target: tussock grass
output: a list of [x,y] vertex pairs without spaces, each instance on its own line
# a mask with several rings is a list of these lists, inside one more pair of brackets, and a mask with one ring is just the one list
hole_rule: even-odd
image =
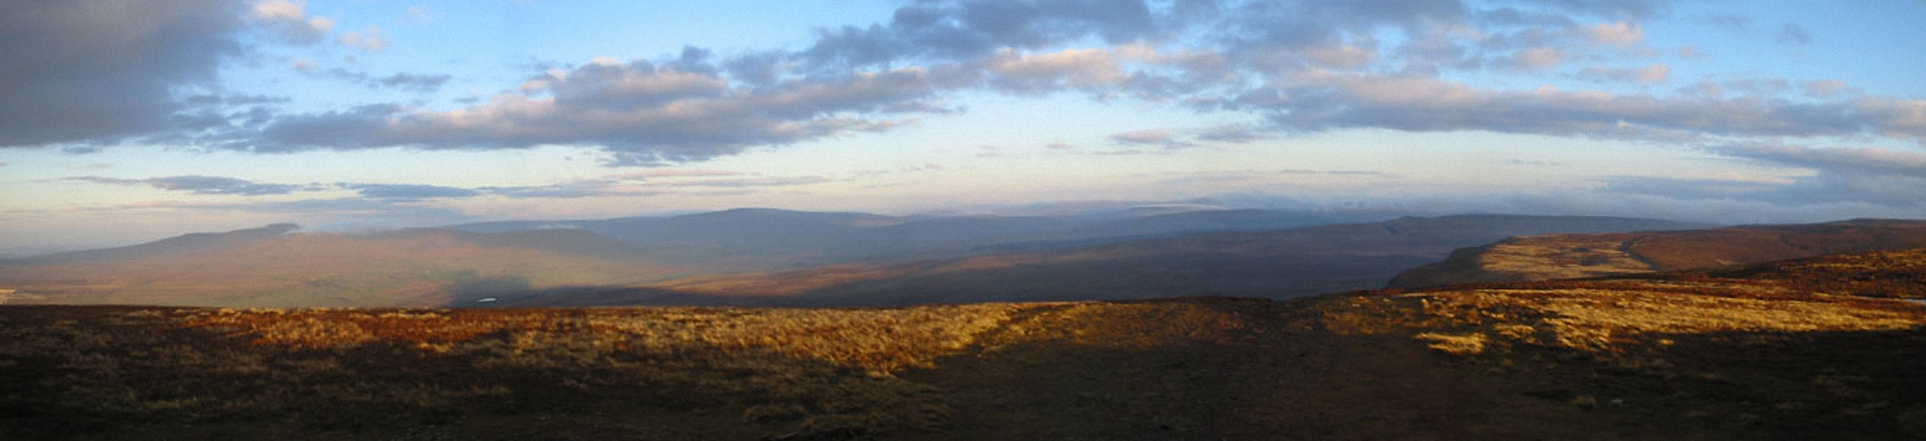
[[0,373],[19,380],[0,387],[0,406],[102,421],[222,421],[287,420],[320,429],[444,423],[492,412],[523,412],[530,408],[560,410],[605,406],[735,412],[739,421],[844,434],[939,428],[947,411],[935,390],[894,377],[902,370],[927,366],[976,343],[977,337],[1022,311],[1061,305],[984,304],[896,309],[619,308],[558,310],[116,309],[31,308],[5,310],[0,328]]

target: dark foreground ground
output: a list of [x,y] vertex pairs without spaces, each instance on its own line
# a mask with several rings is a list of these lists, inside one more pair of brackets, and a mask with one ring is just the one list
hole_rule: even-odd
[[1926,439],[1926,306],[1919,303],[1926,258],[1918,251],[1848,256],[1731,270],[1613,279],[1456,287],[1432,291],[1354,293],[1286,302],[1212,298],[1106,303],[985,304],[884,309],[629,308],[457,310],[441,309],[261,310],[53,306],[0,308],[0,439],[375,439],[382,440],[855,439]]

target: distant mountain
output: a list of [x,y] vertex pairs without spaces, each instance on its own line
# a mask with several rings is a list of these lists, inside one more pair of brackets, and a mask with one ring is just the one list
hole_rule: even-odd
[[[995,301],[1101,300],[1211,295],[1283,298],[1349,290],[1377,288],[1398,272],[1442,258],[1453,249],[1511,236],[1566,232],[1639,231],[1704,227],[1700,224],[1632,218],[1467,215],[1430,218],[1410,217],[1381,222],[1319,226],[1275,231],[1206,233],[1055,250],[1000,254],[896,264],[845,264],[800,270],[698,277],[637,286],[639,297],[652,298],[665,291],[714,295],[760,302],[808,305],[890,305]],[[541,299],[541,305],[629,304],[617,292],[602,290],[591,300]]]
[[23,265],[42,265],[132,259],[173,254],[180,254],[249,244],[269,240],[299,229],[298,224],[282,223],[257,228],[237,230],[221,233],[193,233],[138,245],[113,248],[67,252],[38,257],[15,259],[0,259],[0,264]]
[[[1215,210],[1132,217],[897,217],[860,213],[826,213],[763,209],[740,209],[675,216],[576,221],[527,221],[475,224],[364,234],[294,233],[295,225],[283,224],[224,233],[197,233],[129,247],[66,253],[27,259],[0,260],[0,289],[17,290],[6,302],[148,304],[218,306],[414,306],[469,305],[483,299],[544,293],[569,293],[582,299],[599,290],[704,275],[781,270],[843,264],[879,265],[914,261],[964,258],[1009,250],[1048,250],[1205,231],[1231,231],[1330,221],[1354,215],[1264,211]],[[644,297],[652,304],[741,303],[760,299],[666,292]]]
[[1412,269],[1391,279],[1388,288],[1416,288],[1456,284],[1580,278],[1716,267],[1851,252],[1890,250],[1926,247],[1926,221],[1890,220],[1852,220],[1820,224],[1735,226],[1726,228],[1636,233],[1537,236],[1513,238],[1453,252],[1446,260]]
[[1264,210],[1212,210],[1193,207],[1185,210],[1162,209],[1129,216],[979,216],[899,217],[860,213],[829,213],[750,208],[665,217],[641,217],[577,221],[519,221],[455,225],[442,228],[483,233],[554,229],[578,229],[629,242],[700,247],[734,255],[781,259],[791,266],[819,265],[849,261],[898,261],[961,257],[986,253],[1055,249],[1203,232],[1270,230],[1337,223],[1378,221],[1392,216],[1375,212],[1316,212]]
[[87,260],[60,255],[23,262],[0,263],[0,288],[16,290],[9,303],[106,304],[305,307],[326,306],[431,306],[466,303],[496,295],[563,286],[633,283],[701,273],[729,266],[706,261],[704,266],[688,266],[671,259],[655,259],[650,256],[672,254],[633,246],[610,247],[611,240],[580,231],[525,231],[492,235],[433,229],[358,235],[311,233],[258,237],[252,233],[230,236],[189,236],[134,247],[81,254]]

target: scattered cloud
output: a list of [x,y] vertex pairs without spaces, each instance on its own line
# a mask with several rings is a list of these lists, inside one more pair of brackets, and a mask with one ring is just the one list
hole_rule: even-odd
[[306,13],[306,0],[264,0],[253,4],[249,17],[261,23],[263,27],[287,42],[298,44],[310,45],[320,43],[336,24],[332,19],[320,16],[312,16]]
[[375,25],[370,25],[362,29],[343,32],[337,38],[337,42],[366,52],[375,53],[383,52],[392,43],[387,39],[385,30]]
[[1652,83],[1660,83],[1665,81],[1669,75],[1670,67],[1662,62],[1641,68],[1630,69],[1595,67],[1584,68],[1579,73],[1580,77],[1596,80],[1627,82]]
[[1195,137],[1200,140],[1235,143],[1245,143],[1274,138],[1275,136],[1265,132],[1257,127],[1247,124],[1231,124],[1205,129]]
[[1835,79],[1827,79],[1802,83],[1802,86],[1807,94],[1811,96],[1823,98],[1830,98],[1842,95],[1860,95],[1864,94],[1863,90],[1852,87],[1843,81]]
[[1514,54],[1511,60],[1511,65],[1520,70],[1550,70],[1559,67],[1569,57],[1565,52],[1557,49],[1540,47],[1524,50]]
[[[421,74],[399,73],[387,76],[376,77],[362,72],[356,72],[341,68],[332,68],[324,71],[316,71],[317,75],[363,85],[372,88],[389,88],[421,93],[428,93],[436,91],[444,84],[453,78],[449,74]],[[305,70],[314,71],[311,67]]]
[[429,12],[427,8],[419,5],[415,5],[407,8],[400,17],[395,20],[395,24],[403,24],[416,25],[429,24],[434,22],[434,15]]
[[1063,141],[1054,141],[1044,145],[1044,147],[1048,149],[1055,150],[1062,150],[1075,148],[1075,146],[1067,142]]
[[210,195],[236,195],[249,196],[286,194],[311,188],[310,186],[258,183],[234,178],[192,175],[142,179],[128,179],[88,176],[65,178],[69,180],[114,185],[144,185],[164,190],[187,191],[197,194]]
[[1631,46],[1639,44],[1643,39],[1643,30],[1637,25],[1626,22],[1617,22],[1615,23],[1602,23],[1591,26],[1586,29],[1588,37],[1596,42],[1624,46]]
[[[338,32],[334,20],[310,13],[303,0],[134,2],[114,11],[61,2],[13,5],[4,20],[4,59],[35,68],[0,70],[0,91],[0,146],[55,146],[79,153],[130,138],[257,152],[394,148],[447,149],[514,149],[545,145],[590,146],[607,152],[609,166],[660,166],[737,154],[753,147],[785,145],[890,130],[961,109],[952,100],[976,92],[1030,95],[1075,92],[1100,98],[1129,97],[1207,112],[1237,112],[1262,122],[1182,132],[1151,130],[1114,134],[1109,141],[1122,147],[1186,147],[1201,142],[1248,142],[1274,136],[1356,128],[1410,131],[1480,131],[1673,142],[1883,137],[1916,141],[1926,137],[1926,100],[1869,95],[1831,79],[1800,84],[1773,78],[1751,83],[1704,81],[1669,95],[1608,86],[1601,90],[1521,89],[1452,80],[1490,73],[1588,78],[1602,82],[1659,84],[1671,79],[1672,65],[1651,62],[1644,31],[1648,20],[1670,13],[1670,2],[1634,0],[1534,0],[1489,6],[1454,2],[1146,2],[1130,0],[1029,1],[1025,0],[929,1],[904,4],[883,23],[822,29],[798,50],[773,49],[722,56],[700,47],[649,60],[597,60],[530,71],[519,85],[454,109],[376,102],[303,113],[238,102],[194,102],[175,92],[210,85],[221,65],[246,52],[237,38],[254,29],[291,44],[335,43],[375,53],[390,46],[386,30],[376,24]],[[452,81],[445,75],[399,73],[386,76],[322,67],[312,59],[292,58],[290,68],[373,87],[429,93]],[[1767,32],[1740,15],[1701,15],[1690,20],[1795,44],[1811,43],[1811,31],[1793,22]],[[425,21],[426,11],[411,7],[400,22]],[[1697,46],[1679,46],[1679,58],[1704,57]],[[428,195],[427,188],[372,190]],[[1098,153],[1143,153],[1127,148]]]
[[363,197],[388,200],[407,200],[479,197],[483,192],[471,189],[441,186],[417,184],[338,184],[342,187],[355,190]]
[[1810,43],[1812,39],[1810,32],[1802,26],[1792,23],[1784,23],[1774,35],[1774,41],[1779,44],[1792,45],[1801,45]]
[[282,116],[263,130],[261,143],[243,146],[256,151],[286,151],[414,146],[433,149],[478,148],[525,148],[543,144],[598,145],[617,154],[610,165],[657,165],[667,161],[689,161],[736,153],[752,146],[793,143],[858,132],[880,131],[915,122],[913,118],[893,118],[889,115],[934,111],[932,83],[948,81],[946,74],[921,68],[905,68],[818,81],[797,80],[766,88],[739,86],[720,74],[639,60],[627,64],[601,61],[529,79],[520,92],[499,94],[474,107],[448,112],[381,105],[315,114]]
[[1148,129],[1114,134],[1109,137],[1116,145],[1151,145],[1174,149],[1194,146],[1194,143],[1178,140],[1169,131],[1157,129]]
[[610,179],[631,180],[641,180],[657,178],[699,178],[720,177],[741,176],[749,174],[739,171],[696,169],[659,169],[639,172],[610,175],[606,177]]

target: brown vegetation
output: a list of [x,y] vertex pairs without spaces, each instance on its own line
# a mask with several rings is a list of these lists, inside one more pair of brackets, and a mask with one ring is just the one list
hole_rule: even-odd
[[1926,436],[1926,380],[1926,306],[1917,302],[1926,250],[1827,257],[1736,269],[1609,279],[1481,285],[1431,291],[1354,293],[1287,302],[1223,299],[1104,303],[989,304],[869,309],[642,308],[544,309],[227,309],[9,306],[0,309],[0,438],[39,439],[791,439],[1898,439]]
[[1445,261],[1412,269],[1391,279],[1390,288],[1421,288],[1453,284],[1568,279],[1722,267],[1833,254],[1906,249],[1926,247],[1926,221],[1857,220],[1822,224],[1745,226],[1714,229],[1633,233],[1567,234],[1518,237],[1455,252]]

